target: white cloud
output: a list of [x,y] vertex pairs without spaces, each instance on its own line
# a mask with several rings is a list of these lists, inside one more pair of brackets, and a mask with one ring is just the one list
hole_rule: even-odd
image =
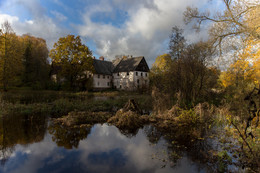
[[63,15],[63,14],[56,11],[51,11],[51,15],[52,13],[56,18],[58,21],[66,21],[67,19],[67,17]]
[[19,18],[16,16],[12,16],[5,14],[0,14],[0,24],[2,24],[7,21],[11,24],[12,24],[19,21]]
[[[188,5],[196,4],[197,6],[206,4],[208,0],[191,0],[187,1],[169,0],[146,0],[141,2],[136,0],[132,1],[114,0],[109,4],[102,0],[101,0],[101,4],[105,4],[105,6],[99,4],[88,8],[83,15],[84,20],[84,24],[77,26],[78,31],[81,36],[93,39],[96,44],[96,53],[104,56],[112,60],[116,54],[131,54],[135,56],[145,56],[150,63],[154,62],[155,57],[163,53],[167,52],[167,46],[164,42],[168,39],[171,32],[171,28],[176,25],[184,27],[183,20],[183,12]],[[91,22],[91,15],[97,14],[101,11],[108,11],[115,8],[119,9],[126,10],[128,17],[126,21],[119,27],[114,26],[107,24]],[[198,40],[200,36],[205,38],[207,34],[206,31],[199,35],[198,35],[190,31],[185,33],[190,41]]]
[[[67,6],[59,0],[53,1],[67,12],[74,12],[81,15],[82,24],[77,24],[76,21],[70,21],[69,14],[68,17],[55,10],[49,12],[56,17],[54,18],[47,16],[47,7],[43,8],[39,0],[8,0],[3,3],[1,8],[8,9],[15,5],[19,5],[26,9],[32,16],[28,19],[20,18],[16,15],[4,14],[0,9],[0,22],[8,20],[17,34],[24,34],[29,33],[35,36],[44,38],[47,42],[49,48],[52,48],[53,43],[57,41],[59,37],[72,33],[78,34],[83,37],[83,40],[91,40],[95,45],[96,49],[94,53],[100,55],[104,56],[109,59],[113,59],[116,54],[130,54],[136,56],[145,56],[151,66],[158,54],[166,53],[168,46],[167,42],[173,26],[179,26],[184,27],[186,38],[190,41],[196,41],[202,38],[207,38],[207,28],[199,35],[188,26],[183,25],[183,12],[188,5],[191,6],[204,7],[208,0],[188,0],[186,1],[172,0],[97,0],[97,2],[86,3],[86,6],[76,10],[71,7]],[[101,14],[107,18],[119,17],[115,15],[125,15],[124,22],[116,26],[106,21],[98,22],[91,18],[97,14]],[[75,32],[59,24],[63,21],[69,22],[70,26],[74,26]],[[124,14],[117,14],[115,10],[120,10]]]
[[62,15],[62,14],[55,11],[53,11],[53,16],[54,14],[56,18],[52,18],[46,15],[46,9],[41,5],[39,0],[8,0],[1,4],[1,8],[6,10],[4,11],[7,11],[13,8],[19,11],[21,7],[23,7],[25,11],[22,11],[22,13],[30,12],[30,19],[23,18],[13,15],[3,13],[0,9],[0,23],[2,23],[7,20],[11,25],[14,31],[19,35],[28,34],[45,39],[47,43],[49,49],[51,49],[53,45],[58,39],[60,37],[65,35],[70,32],[66,28],[62,28],[58,23],[61,21],[66,20],[66,16]]
[[18,16],[13,16],[5,14],[0,14],[0,23],[2,23],[5,21],[9,21],[13,29],[18,35],[29,34],[33,35],[34,36],[44,38],[46,41],[49,49],[51,49],[53,45],[58,39],[60,37],[65,35],[70,32],[65,29],[60,27],[56,24],[54,20],[46,16],[44,16],[41,18],[30,20],[21,21]]

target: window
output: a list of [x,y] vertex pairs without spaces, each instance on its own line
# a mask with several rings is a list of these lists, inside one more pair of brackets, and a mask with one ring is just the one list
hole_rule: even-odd
[[89,78],[91,78],[91,74],[89,74]]
[[107,82],[107,86],[110,86],[110,82]]
[[136,76],[138,76],[138,72],[136,72]]
[[109,76],[107,76],[107,79],[109,79]]
[[103,75],[104,80],[105,79],[105,75]]
[[118,71],[117,76],[119,76],[119,72]]
[[100,75],[98,75],[98,78],[100,78]]
[[127,72],[127,77],[129,74],[129,72]]
[[137,79],[137,84],[139,84],[139,79]]
[[120,86],[120,90],[122,88],[121,84]]
[[145,73],[146,78],[147,77],[147,73]]
[[143,76],[143,73],[141,71],[141,76]]

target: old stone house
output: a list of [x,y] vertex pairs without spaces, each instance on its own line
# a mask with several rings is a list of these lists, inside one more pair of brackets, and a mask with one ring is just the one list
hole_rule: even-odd
[[[120,90],[135,90],[148,87],[149,83],[149,68],[145,59],[143,56],[138,57],[126,56],[120,56],[122,57],[117,56],[115,60],[109,61],[104,60],[104,57],[100,57],[99,59],[94,59],[93,62],[94,69],[94,73],[85,72],[86,76],[93,79],[93,90],[100,90],[114,88]],[[65,79],[58,79],[57,74],[61,71],[61,67],[57,65],[52,65],[51,76],[52,80],[56,82],[60,82],[60,83],[65,81]]]
[[137,57],[128,56],[124,56],[125,57],[116,58],[113,62],[107,61],[106,62],[102,56],[98,59],[94,59],[94,64],[95,72],[93,75],[93,88],[97,90],[99,89],[103,89],[114,88],[120,90],[135,90],[139,88],[143,88],[148,87],[149,83],[149,68],[145,59],[143,56]]

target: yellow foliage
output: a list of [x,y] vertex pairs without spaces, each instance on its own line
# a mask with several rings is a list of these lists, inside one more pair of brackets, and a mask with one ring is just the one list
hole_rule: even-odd
[[84,77],[85,79],[87,78],[85,72],[86,71],[88,71],[93,72],[94,70],[93,64],[92,53],[87,46],[81,43],[81,40],[79,36],[69,35],[67,37],[63,37],[59,38],[58,42],[55,43],[53,47],[55,47],[50,51],[49,55],[52,60],[53,63],[58,65],[61,67],[61,71],[58,75],[66,79],[70,82],[70,86],[73,87],[73,86],[78,79],[80,77]]
[[[229,69],[221,74],[220,78],[221,84],[225,87],[229,86],[235,83],[239,80],[241,80],[248,83],[254,83],[255,85],[259,85],[260,83],[260,40],[257,38],[250,36],[244,41],[244,48],[239,54],[237,58],[234,62],[234,63],[230,65]],[[246,16],[246,18],[245,22],[247,25],[248,29],[253,31],[259,34],[260,32],[260,11],[258,6],[255,10],[251,10]]]
[[154,64],[153,65],[153,69],[157,69],[159,71],[163,71],[161,72],[168,71],[170,69],[171,61],[172,63],[171,56],[168,54],[162,54],[164,55],[159,55],[156,59]]

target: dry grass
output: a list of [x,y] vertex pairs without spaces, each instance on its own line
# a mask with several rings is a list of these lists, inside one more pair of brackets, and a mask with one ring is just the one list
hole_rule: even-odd
[[146,123],[149,121],[149,117],[147,116],[142,115],[142,116],[138,114],[137,113],[132,111],[128,111],[124,112],[123,110],[119,110],[116,114],[116,115],[110,118],[107,122],[112,124],[119,128],[120,129],[127,129],[131,130],[132,129],[136,129],[141,127]]
[[112,114],[108,112],[70,112],[69,114],[63,117],[59,118],[58,117],[55,121],[64,124],[62,125],[71,126],[86,124],[104,123],[105,122],[112,116]]

